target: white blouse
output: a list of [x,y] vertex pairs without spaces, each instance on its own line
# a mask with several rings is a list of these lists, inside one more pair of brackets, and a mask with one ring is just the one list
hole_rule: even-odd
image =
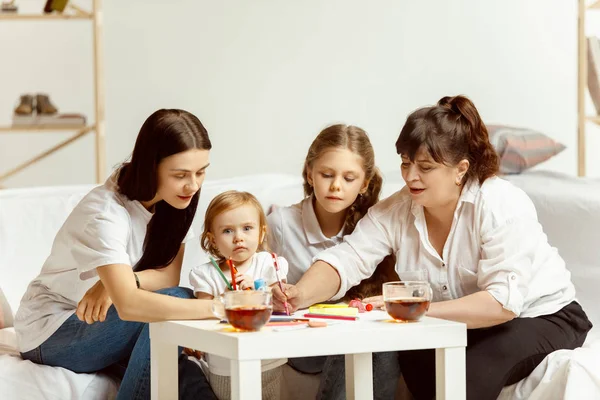
[[406,187],[372,207],[360,221],[352,234],[345,237],[343,243],[319,254],[317,258],[330,264],[339,272],[342,286],[333,299],[341,299],[347,290],[372,274],[380,261],[393,251],[397,259],[396,272],[426,269],[433,291],[433,301],[452,300],[486,289],[505,308],[519,317],[533,317],[554,313],[575,299],[575,290],[564,262],[555,248],[550,246],[539,222],[532,202],[524,192],[503,179],[493,177],[486,180],[481,186],[475,181],[464,186],[455,211],[451,229],[440,257],[429,241],[423,207],[414,203]]
[[342,242],[343,238],[343,227],[335,236],[328,238],[322,232],[313,207],[313,196],[306,198],[299,203],[288,207],[277,208],[267,217],[268,223],[268,244],[270,249],[287,260],[289,264],[288,283],[296,284],[311,265],[317,254]]

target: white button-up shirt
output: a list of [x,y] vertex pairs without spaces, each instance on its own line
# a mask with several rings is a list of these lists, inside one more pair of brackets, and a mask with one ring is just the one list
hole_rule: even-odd
[[332,299],[340,299],[347,290],[372,274],[380,261],[393,251],[397,258],[396,272],[426,269],[433,291],[433,301],[456,299],[485,289],[506,309],[521,317],[532,317],[554,313],[575,299],[575,290],[564,262],[555,248],[550,246],[539,222],[532,202],[524,192],[503,179],[493,176],[480,185],[474,181],[464,187],[455,210],[451,229],[440,257],[429,241],[423,206],[413,203],[407,187],[372,207],[360,221],[352,234],[345,237],[343,243],[319,254],[317,258],[328,263],[338,270],[341,280],[341,289]]
[[305,198],[302,202],[291,206],[276,208],[267,218],[269,227],[269,231],[267,243],[270,249],[287,260],[289,265],[288,283],[296,284],[312,263],[317,254],[342,242],[343,238],[343,226],[338,234],[330,238],[326,237],[322,232],[313,207],[313,196]]

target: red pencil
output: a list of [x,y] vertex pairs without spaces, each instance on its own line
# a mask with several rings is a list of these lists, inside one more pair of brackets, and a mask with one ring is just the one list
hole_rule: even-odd
[[232,261],[231,258],[226,261],[229,266],[231,274],[232,281],[231,282],[233,289],[233,290],[237,290],[236,277],[236,271]]
[[355,321],[359,318],[358,317],[346,316],[333,315],[321,314],[317,314],[308,313],[304,314],[304,317],[309,318],[316,318],[331,319],[344,320]]

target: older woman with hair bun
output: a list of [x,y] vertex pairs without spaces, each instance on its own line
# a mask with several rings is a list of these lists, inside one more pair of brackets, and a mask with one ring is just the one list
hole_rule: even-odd
[[[465,96],[443,97],[436,105],[419,109],[409,115],[396,143],[396,149],[402,160],[401,171],[407,187],[372,207],[344,242],[319,254],[318,259],[295,286],[287,285],[284,294],[275,290],[278,303],[287,299],[294,309],[325,300],[341,298],[349,288],[371,275],[380,261],[389,254],[396,254],[396,271],[426,269],[433,292],[433,301],[428,311],[428,316],[463,322],[467,325],[466,373],[467,397],[474,400],[496,399],[503,387],[525,378],[550,353],[559,349],[573,349],[582,345],[592,325],[575,298],[575,290],[564,262],[556,250],[550,246],[539,222],[532,202],[523,191],[497,176],[499,159],[489,141],[487,131],[474,104]],[[433,349],[398,353],[402,372],[409,389],[416,399],[432,399],[435,395],[435,354]]]

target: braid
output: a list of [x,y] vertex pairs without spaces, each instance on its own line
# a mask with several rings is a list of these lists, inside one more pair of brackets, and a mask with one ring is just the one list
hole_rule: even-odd
[[347,212],[345,222],[344,235],[349,234],[353,232],[359,220],[367,213],[368,209],[379,201],[379,197],[382,186],[383,180],[379,170],[375,167],[373,177],[370,179],[369,184],[365,193],[358,196],[353,204],[349,208]]

